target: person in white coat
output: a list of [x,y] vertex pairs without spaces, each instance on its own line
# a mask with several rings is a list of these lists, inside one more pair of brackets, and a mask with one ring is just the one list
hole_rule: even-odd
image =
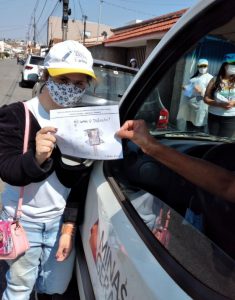
[[186,121],[187,130],[200,131],[204,131],[207,124],[208,112],[208,106],[203,100],[204,95],[208,84],[213,76],[208,73],[208,60],[203,58],[198,60],[197,68],[197,72],[192,76],[187,85],[183,86],[184,96],[181,113],[181,117]]

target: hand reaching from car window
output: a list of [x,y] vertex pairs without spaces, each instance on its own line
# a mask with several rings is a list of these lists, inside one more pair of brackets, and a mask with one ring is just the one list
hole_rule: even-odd
[[148,147],[152,144],[156,144],[156,140],[150,135],[147,127],[145,122],[142,120],[127,120],[123,125],[117,133],[116,133],[118,137],[123,138],[129,139],[131,140],[141,148],[143,152],[147,152]]
[[213,194],[223,198],[231,202],[235,202],[234,198],[235,192],[235,175],[226,169],[200,159],[183,154],[170,147],[167,146],[160,143],[151,136],[144,121],[142,120],[130,120],[125,122],[118,132],[116,133],[118,137],[130,139],[141,148],[143,152],[157,160],[172,170],[198,186]]

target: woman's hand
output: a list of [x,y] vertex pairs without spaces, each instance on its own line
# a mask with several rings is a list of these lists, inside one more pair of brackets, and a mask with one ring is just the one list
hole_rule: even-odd
[[233,107],[235,107],[235,100],[231,100],[229,101],[231,109]]
[[68,258],[72,250],[73,246],[73,236],[69,234],[65,233],[66,234],[61,234],[59,241],[59,245],[58,249],[56,253],[56,260],[59,261],[63,261]]
[[200,86],[199,85],[195,85],[194,88],[195,92],[199,94],[203,93],[202,92],[202,90]]
[[61,231],[61,235],[59,241],[59,246],[57,251],[56,256],[57,261],[63,261],[67,258],[68,258],[72,250],[73,246],[73,237],[75,233],[76,229],[76,227],[75,223],[71,222],[67,222],[62,225]]
[[235,106],[235,101],[227,101],[229,102],[225,102],[219,103],[219,105],[220,107],[227,110],[230,109]]
[[37,132],[36,137],[36,152],[35,157],[39,165],[40,165],[48,159],[51,155],[55,145],[56,141],[56,139],[54,135],[56,133],[57,129],[53,127],[44,127]]

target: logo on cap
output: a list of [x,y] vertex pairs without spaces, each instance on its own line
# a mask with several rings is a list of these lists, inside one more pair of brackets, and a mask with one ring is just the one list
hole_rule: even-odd
[[71,51],[71,50],[65,54],[62,58],[62,61],[66,61],[69,57],[72,53],[73,55],[74,62],[75,62],[87,64],[87,58],[78,51]]

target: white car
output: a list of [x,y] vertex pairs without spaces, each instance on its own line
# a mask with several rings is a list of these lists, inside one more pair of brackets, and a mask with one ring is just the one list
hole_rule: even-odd
[[[96,161],[91,172],[85,204],[83,224],[79,228],[76,238],[77,261],[76,265],[78,288],[81,300],[109,300],[113,299],[150,300],[216,300],[235,299],[235,204],[227,202],[203,191],[142,152],[138,147],[129,141],[123,141],[124,158],[120,160],[106,161]],[[122,98],[120,104],[120,113],[121,123],[128,119],[142,118],[147,122],[150,132],[159,142],[191,156],[211,161],[235,172],[234,140],[227,137],[210,136],[207,132],[187,131],[180,113],[183,101],[182,85],[195,73],[197,58],[204,57],[209,60],[209,72],[216,75],[225,53],[235,53],[235,0],[202,0],[194,7],[188,11],[164,37],[156,47],[139,71]],[[168,121],[162,129],[158,127],[159,115],[162,105],[169,112]],[[194,214],[194,225],[191,219]]]
[[39,66],[42,66],[44,62],[44,57],[39,56],[35,55],[29,55],[26,60],[22,68],[21,75],[21,83],[20,83],[22,87],[26,86],[26,85],[35,83],[38,79],[39,73]]

